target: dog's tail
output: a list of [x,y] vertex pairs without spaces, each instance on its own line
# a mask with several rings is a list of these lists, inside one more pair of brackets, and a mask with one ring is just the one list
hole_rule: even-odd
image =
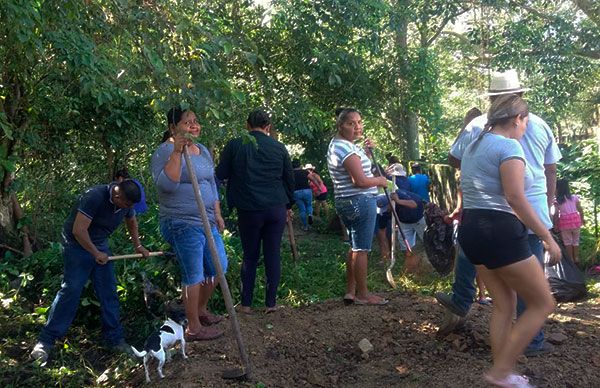
[[141,352],[137,350],[134,346],[131,346],[132,350],[137,357],[143,357],[148,353],[144,350]]

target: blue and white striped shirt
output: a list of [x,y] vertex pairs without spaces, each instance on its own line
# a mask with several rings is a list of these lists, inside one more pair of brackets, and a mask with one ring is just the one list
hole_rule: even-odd
[[328,152],[327,159],[329,172],[334,185],[335,198],[343,198],[363,194],[377,194],[377,187],[366,188],[360,188],[353,185],[352,179],[349,173],[345,168],[343,164],[348,157],[354,154],[360,158],[364,174],[368,177],[373,177],[371,170],[371,163],[369,159],[361,148],[350,141],[338,138],[333,138],[328,147]]

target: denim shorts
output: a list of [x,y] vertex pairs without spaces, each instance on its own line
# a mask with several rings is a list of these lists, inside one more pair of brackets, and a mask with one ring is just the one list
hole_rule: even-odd
[[[160,221],[160,227],[161,233],[166,241],[172,246],[177,257],[181,272],[182,284],[185,286],[190,286],[202,283],[207,279],[217,277],[217,272],[212,260],[208,242],[202,226],[176,219],[164,219]],[[217,229],[213,225],[212,232],[222,268],[225,274],[228,262],[222,238]]]
[[351,243],[352,251],[370,251],[371,249],[376,221],[377,212],[377,208],[375,196],[368,194],[362,194],[354,196],[335,199],[335,207],[337,212],[348,231]]

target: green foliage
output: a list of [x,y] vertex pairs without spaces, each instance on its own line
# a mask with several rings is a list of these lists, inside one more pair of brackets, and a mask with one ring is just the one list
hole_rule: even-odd
[[[571,178],[578,193],[583,194],[586,215],[593,213],[600,196],[598,143],[577,141],[598,122],[600,41],[597,10],[583,2],[487,0],[483,2],[402,0],[274,0],[268,12],[249,1],[56,1],[4,0],[0,5],[1,63],[0,90],[0,236],[11,229],[18,235],[27,225],[36,254],[26,259],[9,252],[0,264],[0,290],[13,306],[1,318],[19,323],[20,338],[31,343],[60,281],[62,262],[58,244],[62,223],[83,188],[109,181],[116,170],[126,166],[145,187],[150,211],[139,219],[142,241],[153,250],[165,248],[158,229],[156,193],[149,171],[149,159],[166,127],[164,112],[178,104],[195,110],[203,127],[200,141],[217,151],[227,140],[244,132],[246,113],[260,105],[270,111],[281,141],[304,148],[302,162],[315,164],[327,183],[326,147],[334,132],[333,110],[339,106],[354,106],[363,113],[366,134],[375,139],[379,149],[410,161],[421,157],[426,162],[443,162],[467,110],[476,105],[485,112],[486,100],[477,97],[486,90],[488,71],[513,67],[520,70],[524,83],[535,90],[527,96],[533,111],[545,118],[567,143],[559,174]],[[296,306],[339,295],[343,290],[342,266],[345,246],[317,239],[301,242],[302,261],[294,264],[284,247],[284,271],[280,297],[288,304]],[[144,328],[133,334],[137,342],[151,326],[142,304],[139,274],[143,271],[171,297],[177,296],[178,270],[171,260],[117,262],[119,292],[126,314],[126,326]],[[102,361],[83,372],[73,368],[81,351],[90,352],[90,345],[71,340],[61,352],[61,370],[22,372],[42,383],[51,377],[67,385],[91,385],[109,363]],[[98,333],[97,306],[90,287],[84,293],[77,323]],[[240,243],[235,234],[226,237],[231,284],[239,284]],[[428,293],[444,286],[444,282],[400,278],[405,287]],[[583,234],[582,254],[592,260],[597,254],[592,221]],[[115,253],[131,252],[131,244],[121,229],[110,240]],[[10,219],[13,192],[26,215],[21,220]],[[0,365],[6,371],[18,359],[3,356]],[[258,281],[255,304],[261,305],[264,285]],[[22,357],[23,351],[16,342],[8,347]],[[380,274],[371,279],[384,288]],[[223,312],[222,301],[211,307]],[[239,296],[237,287],[232,287],[235,299]],[[236,224],[231,214],[227,225]]]

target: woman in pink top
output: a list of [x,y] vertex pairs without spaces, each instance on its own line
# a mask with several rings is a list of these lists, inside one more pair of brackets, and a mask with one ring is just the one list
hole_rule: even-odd
[[557,181],[554,223],[555,229],[559,230],[568,255],[574,263],[578,263],[578,250],[581,226],[585,224],[582,207],[578,196],[570,194],[569,183],[566,179],[560,179]]
[[308,173],[309,184],[313,192],[313,195],[315,199],[315,205],[314,207],[316,216],[319,217],[321,208],[323,208],[325,218],[328,219],[327,194],[327,188],[324,183],[321,177],[316,173],[315,168],[312,164],[306,164],[304,167],[305,170],[308,170],[309,174]]

